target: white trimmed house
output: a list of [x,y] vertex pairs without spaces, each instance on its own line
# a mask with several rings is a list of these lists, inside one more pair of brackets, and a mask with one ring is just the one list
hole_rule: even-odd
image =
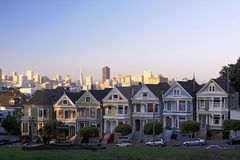
[[189,80],[187,81],[176,81],[163,96],[164,109],[163,110],[163,128],[164,128],[168,130],[175,130],[179,131],[180,129],[181,123],[188,120],[194,120],[195,96],[196,91],[200,89],[200,86],[194,81],[196,80]]
[[136,132],[143,133],[144,125],[149,122],[154,120],[160,122],[162,122],[161,109],[161,101],[162,95],[170,86],[166,83],[161,83],[159,84],[148,84],[142,85],[141,89],[132,97],[132,109],[133,107],[132,120],[133,124],[132,128],[134,133]]
[[218,79],[211,79],[198,91],[196,95],[197,97],[197,121],[200,123],[201,129],[205,131],[205,133],[210,132],[211,134],[211,138],[214,139],[221,139],[222,137],[223,125],[223,121],[229,119],[229,112],[231,107],[232,109],[234,104],[235,98],[235,90],[228,84],[226,80],[220,78]]

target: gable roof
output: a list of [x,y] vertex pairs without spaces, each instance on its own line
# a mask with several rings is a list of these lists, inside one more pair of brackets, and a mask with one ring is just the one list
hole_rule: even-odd
[[160,83],[158,84],[145,84],[157,98],[161,98],[163,93],[165,93],[170,87],[171,86],[167,83]]
[[52,105],[57,102],[60,97],[61,97],[64,92],[64,88],[57,88],[55,89],[51,89],[37,90],[30,99],[30,100],[25,102],[26,105]]
[[126,99],[131,100],[131,97],[137,93],[138,91],[139,89],[140,91],[141,86],[139,85],[131,85],[133,86],[125,87],[116,87],[123,95]]
[[103,90],[89,90],[89,91],[94,97],[98,102],[102,102],[102,99],[113,89],[111,88],[106,88]]
[[191,96],[194,97],[196,93],[200,90],[202,86],[198,84],[195,80],[189,80],[187,81],[177,81]]
[[75,104],[86,91],[82,91],[75,93],[67,92],[65,93],[74,104]]
[[220,77],[216,79],[212,79],[227,93],[230,94],[234,94],[236,92],[234,88],[229,84],[229,90],[228,88],[228,84],[227,79],[225,79],[221,77]]

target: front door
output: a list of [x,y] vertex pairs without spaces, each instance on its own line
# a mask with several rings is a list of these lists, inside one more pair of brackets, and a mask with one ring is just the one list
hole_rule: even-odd
[[136,127],[135,131],[140,131],[140,120],[135,120],[135,127]]
[[106,133],[111,133],[111,122],[109,121],[105,122],[107,123],[106,126]]
[[166,129],[169,130],[172,128],[172,118],[168,117],[166,117]]

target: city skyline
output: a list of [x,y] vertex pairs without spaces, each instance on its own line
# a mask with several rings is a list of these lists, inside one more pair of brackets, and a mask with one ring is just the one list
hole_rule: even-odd
[[240,34],[239,30],[240,24],[238,16],[240,13],[240,1],[234,1],[229,2],[223,1],[200,1],[196,2],[190,1],[138,1],[138,4],[134,1],[117,2],[109,1],[56,1],[1,1],[0,4],[1,31],[0,43],[1,63],[0,67],[6,74],[11,75],[15,70],[19,75],[29,69],[38,73],[52,77],[58,74],[64,75],[68,74],[74,79],[79,79],[79,69],[82,68],[84,76],[91,75],[94,79],[101,80],[101,70],[102,66],[106,65],[110,67],[112,77],[118,74],[129,75],[141,74],[145,70],[150,70],[156,74],[163,74],[165,77],[181,79],[186,77],[190,79],[195,72],[198,81],[205,82],[211,77],[214,78],[218,76],[222,66],[232,63],[235,63],[239,56],[239,46],[237,42],[240,40]]

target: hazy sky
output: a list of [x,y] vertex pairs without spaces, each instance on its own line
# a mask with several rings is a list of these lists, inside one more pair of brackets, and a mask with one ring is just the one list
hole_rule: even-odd
[[240,0],[232,0],[155,0],[86,0],[84,1],[78,0],[0,0],[0,67],[5,73],[10,74],[14,71],[22,73],[30,69],[43,75],[53,76],[58,73],[63,75],[68,73],[76,80],[79,76],[79,70],[82,68],[84,75],[93,75],[95,79],[100,79],[101,75],[101,66],[108,65],[111,69],[111,77],[119,73],[124,74],[134,74],[141,73],[145,70],[151,70],[156,74],[160,73],[167,77],[181,79],[185,77],[191,78],[194,71],[198,80],[202,81],[206,81],[211,77],[217,77],[222,66],[231,63],[235,63],[240,54]]

